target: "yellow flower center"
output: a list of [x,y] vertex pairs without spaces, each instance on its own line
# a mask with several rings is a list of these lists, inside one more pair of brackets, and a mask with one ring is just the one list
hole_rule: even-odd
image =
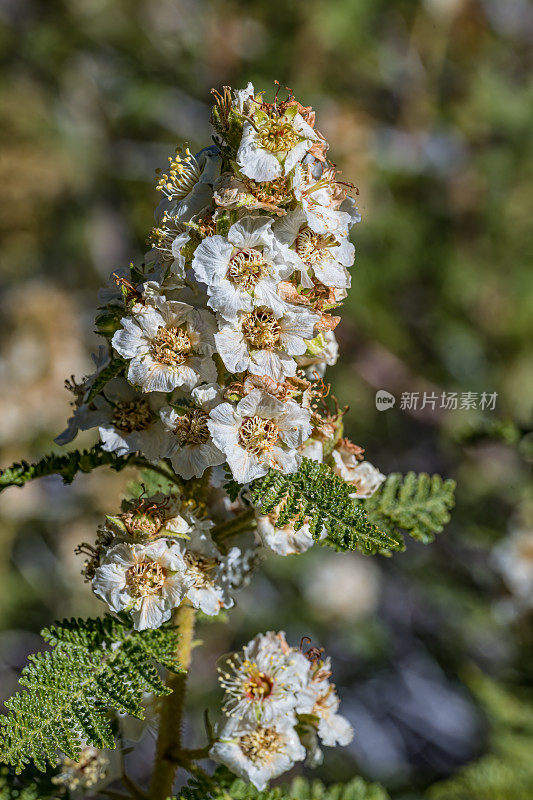
[[117,402],[114,408],[112,421],[115,428],[119,431],[128,434],[134,431],[141,431],[149,428],[152,420],[152,413],[148,401],[142,397],[141,399],[130,401],[121,401]]
[[314,233],[310,228],[304,228],[298,235],[295,243],[296,251],[305,263],[311,266],[322,261],[328,257],[328,248],[334,247],[338,244],[332,236],[326,234],[326,236]]
[[245,417],[240,427],[238,441],[240,446],[249,452],[255,455],[261,455],[271,450],[278,440],[279,436],[279,429],[275,422],[270,419],[265,419],[258,416],[253,416],[249,417]]
[[300,142],[301,138],[291,123],[283,118],[270,117],[264,123],[260,124],[257,134],[257,141],[260,147],[265,149],[273,153],[277,153],[289,151],[293,148]]
[[234,285],[247,291],[253,290],[257,284],[268,272],[268,264],[265,260],[263,254],[260,250],[253,248],[246,248],[248,249],[238,250],[231,258],[226,276]]
[[152,340],[150,350],[151,354],[155,361],[168,366],[180,366],[184,364],[191,351],[192,347],[190,339],[186,331],[181,328],[175,327],[164,327],[160,326],[156,335]]
[[126,573],[126,584],[131,594],[135,597],[153,596],[159,594],[165,583],[166,577],[166,573],[164,569],[158,562],[146,560],[138,563],[128,569]]
[[194,409],[180,416],[176,421],[174,429],[174,433],[182,445],[198,445],[206,443],[210,437],[207,421],[210,417],[207,413],[201,410]]
[[187,147],[183,156],[181,149],[178,148],[174,157],[169,157],[169,165],[168,172],[164,173],[160,173],[160,177],[156,188],[169,198],[176,199],[182,199],[187,196],[198,182],[201,176],[201,170],[195,158]]
[[273,760],[273,758],[284,750],[284,741],[283,736],[271,727],[264,727],[260,726],[250,733],[244,735],[239,738],[239,746],[245,756],[253,762],[260,762],[267,763]]
[[252,700],[263,700],[270,696],[272,692],[274,684],[274,680],[264,672],[258,670],[255,665],[250,665],[250,669],[248,678],[244,683],[243,690],[247,697]]
[[150,538],[156,536],[163,524],[163,520],[159,516],[136,511],[138,512],[128,512],[120,516],[129,534],[134,538],[144,539],[146,537]]
[[272,311],[265,309],[257,309],[253,311],[243,314],[242,321],[242,330],[245,340],[251,347],[259,349],[272,348],[276,346],[279,342],[280,336],[280,326]]
[[213,585],[213,578],[212,573],[217,567],[219,563],[217,559],[204,556],[193,552],[189,551],[185,553],[184,558],[189,574],[192,574],[195,588],[207,588]]

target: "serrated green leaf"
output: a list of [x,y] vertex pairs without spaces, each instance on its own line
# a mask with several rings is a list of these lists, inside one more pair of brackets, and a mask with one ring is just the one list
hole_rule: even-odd
[[[275,523],[278,528],[293,523],[298,530],[305,523],[309,525],[313,538],[341,550],[358,550],[366,554],[403,549],[403,540],[397,531],[383,530],[371,521],[362,505],[350,497],[353,488],[332,472],[328,466],[303,457],[300,467],[296,473],[286,474],[271,469],[267,475],[251,482],[249,492],[252,503],[266,515],[277,509],[278,517]],[[225,487],[234,495],[235,486],[231,483]],[[325,539],[320,538],[324,530],[327,534]]]
[[407,532],[411,537],[428,544],[433,541],[436,533],[441,532],[450,519],[450,510],[454,504],[455,481],[449,479],[444,481],[439,475],[430,476],[425,473],[416,474],[411,472],[404,477],[398,473],[390,473],[385,482],[373,496],[362,502],[369,518],[373,522],[379,527],[390,532],[399,531]]
[[144,719],[142,700],[144,691],[161,696],[168,693],[158,674],[155,664],[160,664],[173,671],[180,671],[175,655],[178,634],[170,624],[155,630],[135,631],[125,619],[107,615],[102,618],[64,620],[41,632],[44,640],[52,647],[51,651],[31,655],[20,677],[20,685],[26,689],[6,701],[7,715],[0,718],[0,758],[20,771],[30,762],[44,772],[48,763],[55,764],[58,749],[72,759],[77,759],[82,740],[100,749],[114,749],[114,739],[107,713],[109,708]]

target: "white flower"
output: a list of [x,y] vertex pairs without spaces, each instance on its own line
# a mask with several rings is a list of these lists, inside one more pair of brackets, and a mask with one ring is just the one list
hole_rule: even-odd
[[120,321],[123,327],[114,334],[111,344],[119,354],[130,361],[128,376],[130,382],[141,387],[146,392],[158,391],[167,392],[179,386],[189,390],[202,381],[212,381],[216,379],[216,370],[212,357],[214,350],[214,332],[216,328],[216,322],[211,312],[195,309],[184,303],[159,299],[156,307],[138,305],[133,308],[131,317],[125,317]]
[[179,546],[175,540],[160,538],[147,545],[122,543],[112,546],[102,558],[100,566],[96,569],[92,583],[94,592],[107,603],[114,612],[124,611],[130,612],[137,630],[156,628],[169,619],[173,608],[179,605],[187,587],[185,576],[186,565]]
[[240,556],[240,548],[232,548],[227,555],[223,556],[215,545],[210,535],[209,530],[213,523],[200,523],[193,526],[187,542],[181,544],[182,551],[186,569],[185,574],[187,585],[185,595],[191,602],[193,606],[208,615],[217,615],[222,608],[229,608],[233,606],[233,598],[228,594],[229,585],[226,579],[226,573],[228,562],[234,570],[234,563]]
[[318,234],[328,234],[338,237],[345,237],[352,225],[360,219],[352,198],[347,197],[346,187],[335,180],[335,167],[315,160],[304,165],[298,165],[294,172],[293,185],[295,196],[301,204],[309,227]]
[[296,693],[307,685],[310,668],[310,664],[303,654],[289,647],[282,632],[278,633],[270,632],[256,635],[242,650],[225,658],[219,667],[220,681],[226,693],[224,711],[228,716],[254,723],[269,724],[276,719],[293,711],[296,704]]
[[361,499],[371,497],[383,482],[387,479],[378,469],[368,462],[359,460],[349,445],[342,440],[333,451],[332,456],[334,462],[333,471],[347,482],[355,487],[356,491],[350,495],[352,498]]
[[164,197],[157,212],[159,218],[166,212],[170,214],[177,220],[188,220],[198,214],[210,204],[212,197],[212,186],[220,174],[221,157],[217,147],[210,146],[193,155],[187,146],[184,152],[179,147],[174,158],[169,158],[168,172],[161,174],[157,187]]
[[158,493],[150,496],[141,496],[132,500],[123,501],[121,513],[112,516],[108,514],[103,528],[113,536],[116,541],[124,541],[132,543],[145,543],[160,537],[170,538],[174,536],[181,537],[188,534],[191,528],[187,511],[182,514],[182,503],[179,496]]
[[282,106],[262,104],[258,102],[250,106],[249,112],[250,120],[245,119],[241,141],[238,148],[236,160],[242,174],[256,181],[272,181],[284,174],[288,174],[294,167],[319,140],[318,135],[299,113],[296,105]]
[[210,751],[210,757],[216,761],[225,765],[233,772],[242,778],[251,782],[260,792],[266,787],[269,780],[277,777],[292,768],[295,763],[305,758],[305,749],[302,745],[294,728],[295,719],[289,714],[265,726],[230,718],[219,732],[219,738]]
[[225,325],[215,336],[217,350],[230,373],[240,373],[246,371],[257,375],[266,376],[281,382],[287,377],[294,377],[296,373],[296,362],[293,357],[305,354],[307,347],[306,340],[313,338],[320,317],[307,308],[299,306],[287,306],[282,316],[278,319],[269,308],[256,308],[251,311],[240,312],[233,323]]
[[[184,224],[165,211],[159,224],[151,230],[150,237],[154,249],[147,254],[146,259],[149,260],[152,255],[161,257],[164,263],[165,269],[168,274],[164,281],[165,288],[173,289],[184,287],[186,259],[182,251],[190,240],[189,230],[184,230]],[[147,281],[143,287],[146,291]]]
[[523,527],[515,529],[502,541],[494,548],[491,561],[499,571],[509,589],[522,604],[528,607],[533,607],[533,529]]
[[305,370],[305,374],[308,380],[315,380],[323,376],[327,366],[331,366],[336,363],[338,356],[338,344],[334,332],[330,330],[321,333],[311,341],[307,342],[307,351],[304,355],[297,358],[297,364]]
[[225,454],[235,480],[241,483],[246,483],[267,473],[270,467],[274,467],[286,473],[291,473],[297,471],[300,461],[300,457],[296,450],[311,434],[310,411],[301,407],[293,400],[282,402],[261,390],[255,388],[235,406],[225,402],[211,411],[208,426],[215,443]]
[[308,524],[306,522],[299,530],[295,530],[293,522],[282,527],[276,527],[275,523],[279,515],[279,509],[274,509],[274,511],[267,515],[256,514],[257,532],[263,544],[271,550],[279,555],[283,556],[303,553],[311,547],[314,543]]
[[209,411],[221,401],[220,387],[212,383],[192,389],[192,399],[197,403],[197,407],[184,407],[178,410],[168,405],[161,409],[161,418],[165,428],[169,433],[166,452],[161,455],[170,458],[175,472],[185,480],[195,477],[200,478],[208,467],[220,465],[225,462],[225,456],[213,442],[208,426]]
[[150,461],[159,459],[164,437],[164,430],[158,415],[159,409],[164,401],[164,395],[154,392],[147,396],[133,388],[125,379],[115,378],[107,384],[102,395],[97,396],[94,401],[96,411],[92,412],[92,427],[98,426],[103,449],[109,452],[114,452],[120,456],[139,451]]
[[308,226],[307,217],[302,208],[298,207],[274,223],[273,230],[278,240],[289,247],[293,248],[296,259],[296,269],[300,271],[302,285],[307,288],[313,288],[312,276],[328,287],[345,289],[350,287],[351,279],[347,269],[354,263],[354,247],[346,237],[337,237],[327,232],[317,233]]
[[337,713],[340,701],[335,691],[335,685],[330,682],[331,666],[330,659],[327,658],[313,667],[307,687],[299,693],[296,708],[297,713],[317,718],[313,723],[309,722],[315,728],[319,738],[325,746],[346,745],[352,741],[354,733],[352,727],[346,718]]
[[205,238],[195,250],[192,267],[197,280],[206,284],[209,297],[208,305],[230,321],[241,311],[251,311],[254,307],[263,306],[271,309],[278,318],[285,311],[285,303],[277,293],[277,287],[281,279],[289,276],[294,269],[290,252],[277,243],[272,232],[272,220],[266,217],[247,216],[230,227],[227,238],[217,235]]

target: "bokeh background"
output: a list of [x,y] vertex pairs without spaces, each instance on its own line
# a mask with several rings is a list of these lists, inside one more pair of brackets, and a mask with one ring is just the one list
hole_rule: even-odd
[[[333,161],[358,188],[362,223],[353,230],[357,260],[339,334],[343,356],[331,375],[336,396],[349,404],[346,431],[382,471],[434,471],[458,481],[457,504],[451,524],[433,546],[410,544],[406,553],[387,560],[315,550],[302,557],[268,559],[226,624],[203,623],[199,634],[206,646],[196,655],[188,729],[192,741],[201,742],[201,709],[218,705],[214,660],[261,630],[283,626],[294,645],[306,634],[331,654],[344,711],[357,729],[353,746],[327,754],[318,775],[328,782],[358,774],[383,782],[396,798],[411,799],[491,749],[495,726],[476,687],[481,674],[526,696],[533,686],[531,609],[514,597],[499,572],[492,551],[518,528],[533,528],[530,481],[533,380],[533,227],[528,203],[533,175],[532,7],[523,0],[256,0],[0,0],[0,220],[1,242],[0,464],[48,453],[70,410],[64,377],[90,373],[96,293],[113,269],[141,259],[157,200],[152,177],[178,143],[188,140],[193,150],[210,143],[210,87],[254,85],[270,92],[275,78],[318,111],[317,126],[330,141]],[[0,513],[0,686],[3,699],[12,692],[28,653],[40,647],[39,629],[54,618],[103,611],[81,579],[73,546],[92,537],[102,513],[112,511],[129,476],[95,472],[65,488],[55,477],[4,492]],[[498,392],[495,410],[400,409],[402,392]],[[149,733],[138,745],[132,767],[140,781],[146,777],[153,740]],[[375,392],[383,388],[397,397],[394,408],[376,411]]]

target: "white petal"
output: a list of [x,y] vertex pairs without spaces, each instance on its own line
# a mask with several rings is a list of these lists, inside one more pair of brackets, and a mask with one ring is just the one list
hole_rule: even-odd
[[256,132],[249,122],[245,120],[243,128],[243,133],[237,154],[237,163],[242,173],[248,177],[259,182],[274,180],[282,174],[282,169],[280,164],[276,157],[264,149],[259,147],[256,141]]
[[352,741],[354,734],[353,728],[348,721],[342,716],[338,714],[330,714],[326,717],[319,720],[318,734],[325,745],[330,746],[340,745],[344,746],[348,744]]
[[249,372],[256,375],[267,376],[276,381],[282,382],[287,377],[294,377],[296,374],[296,362],[289,356],[285,353],[281,351],[262,350],[254,353],[248,366]]
[[250,453],[237,445],[230,449],[226,449],[226,457],[234,478],[238,482],[243,484],[247,483],[256,478],[267,474],[269,469],[269,465],[266,461],[262,462],[256,455]]
[[136,630],[154,629],[159,627],[171,617],[171,610],[163,608],[160,600],[155,597],[143,597],[137,610],[132,611],[132,618],[134,622],[134,626]]
[[258,215],[247,215],[230,227],[228,234],[228,238],[237,248],[242,249],[253,247],[260,245],[268,245],[272,246],[273,242],[272,225],[272,220],[267,217]]
[[194,477],[201,478],[207,467],[216,466],[225,462],[225,456],[211,441],[197,446],[187,446],[179,448],[171,457],[171,462],[175,472],[184,479],[188,480]]
[[209,296],[208,305],[216,311],[218,311],[225,320],[230,321],[235,320],[239,311],[248,311],[252,310],[254,304],[252,298],[247,292],[236,287],[229,281],[225,279],[216,284],[208,286],[208,294]]
[[216,347],[227,369],[233,373],[240,373],[247,369],[249,361],[248,349],[246,345],[241,330],[227,326],[221,329],[219,333],[215,334]]
[[116,331],[112,339],[112,346],[119,354],[125,358],[132,358],[140,352],[147,352],[149,346],[138,325],[132,320],[125,317],[122,321],[123,328]]
[[222,236],[216,235],[214,236],[205,238],[198,246],[195,251],[192,263],[192,268],[197,280],[208,285],[208,286],[218,282],[224,277],[227,271],[233,248],[230,242]]
[[285,473],[291,474],[297,471],[301,462],[301,456],[294,450],[284,450],[275,446],[271,452],[271,466],[276,468]]

